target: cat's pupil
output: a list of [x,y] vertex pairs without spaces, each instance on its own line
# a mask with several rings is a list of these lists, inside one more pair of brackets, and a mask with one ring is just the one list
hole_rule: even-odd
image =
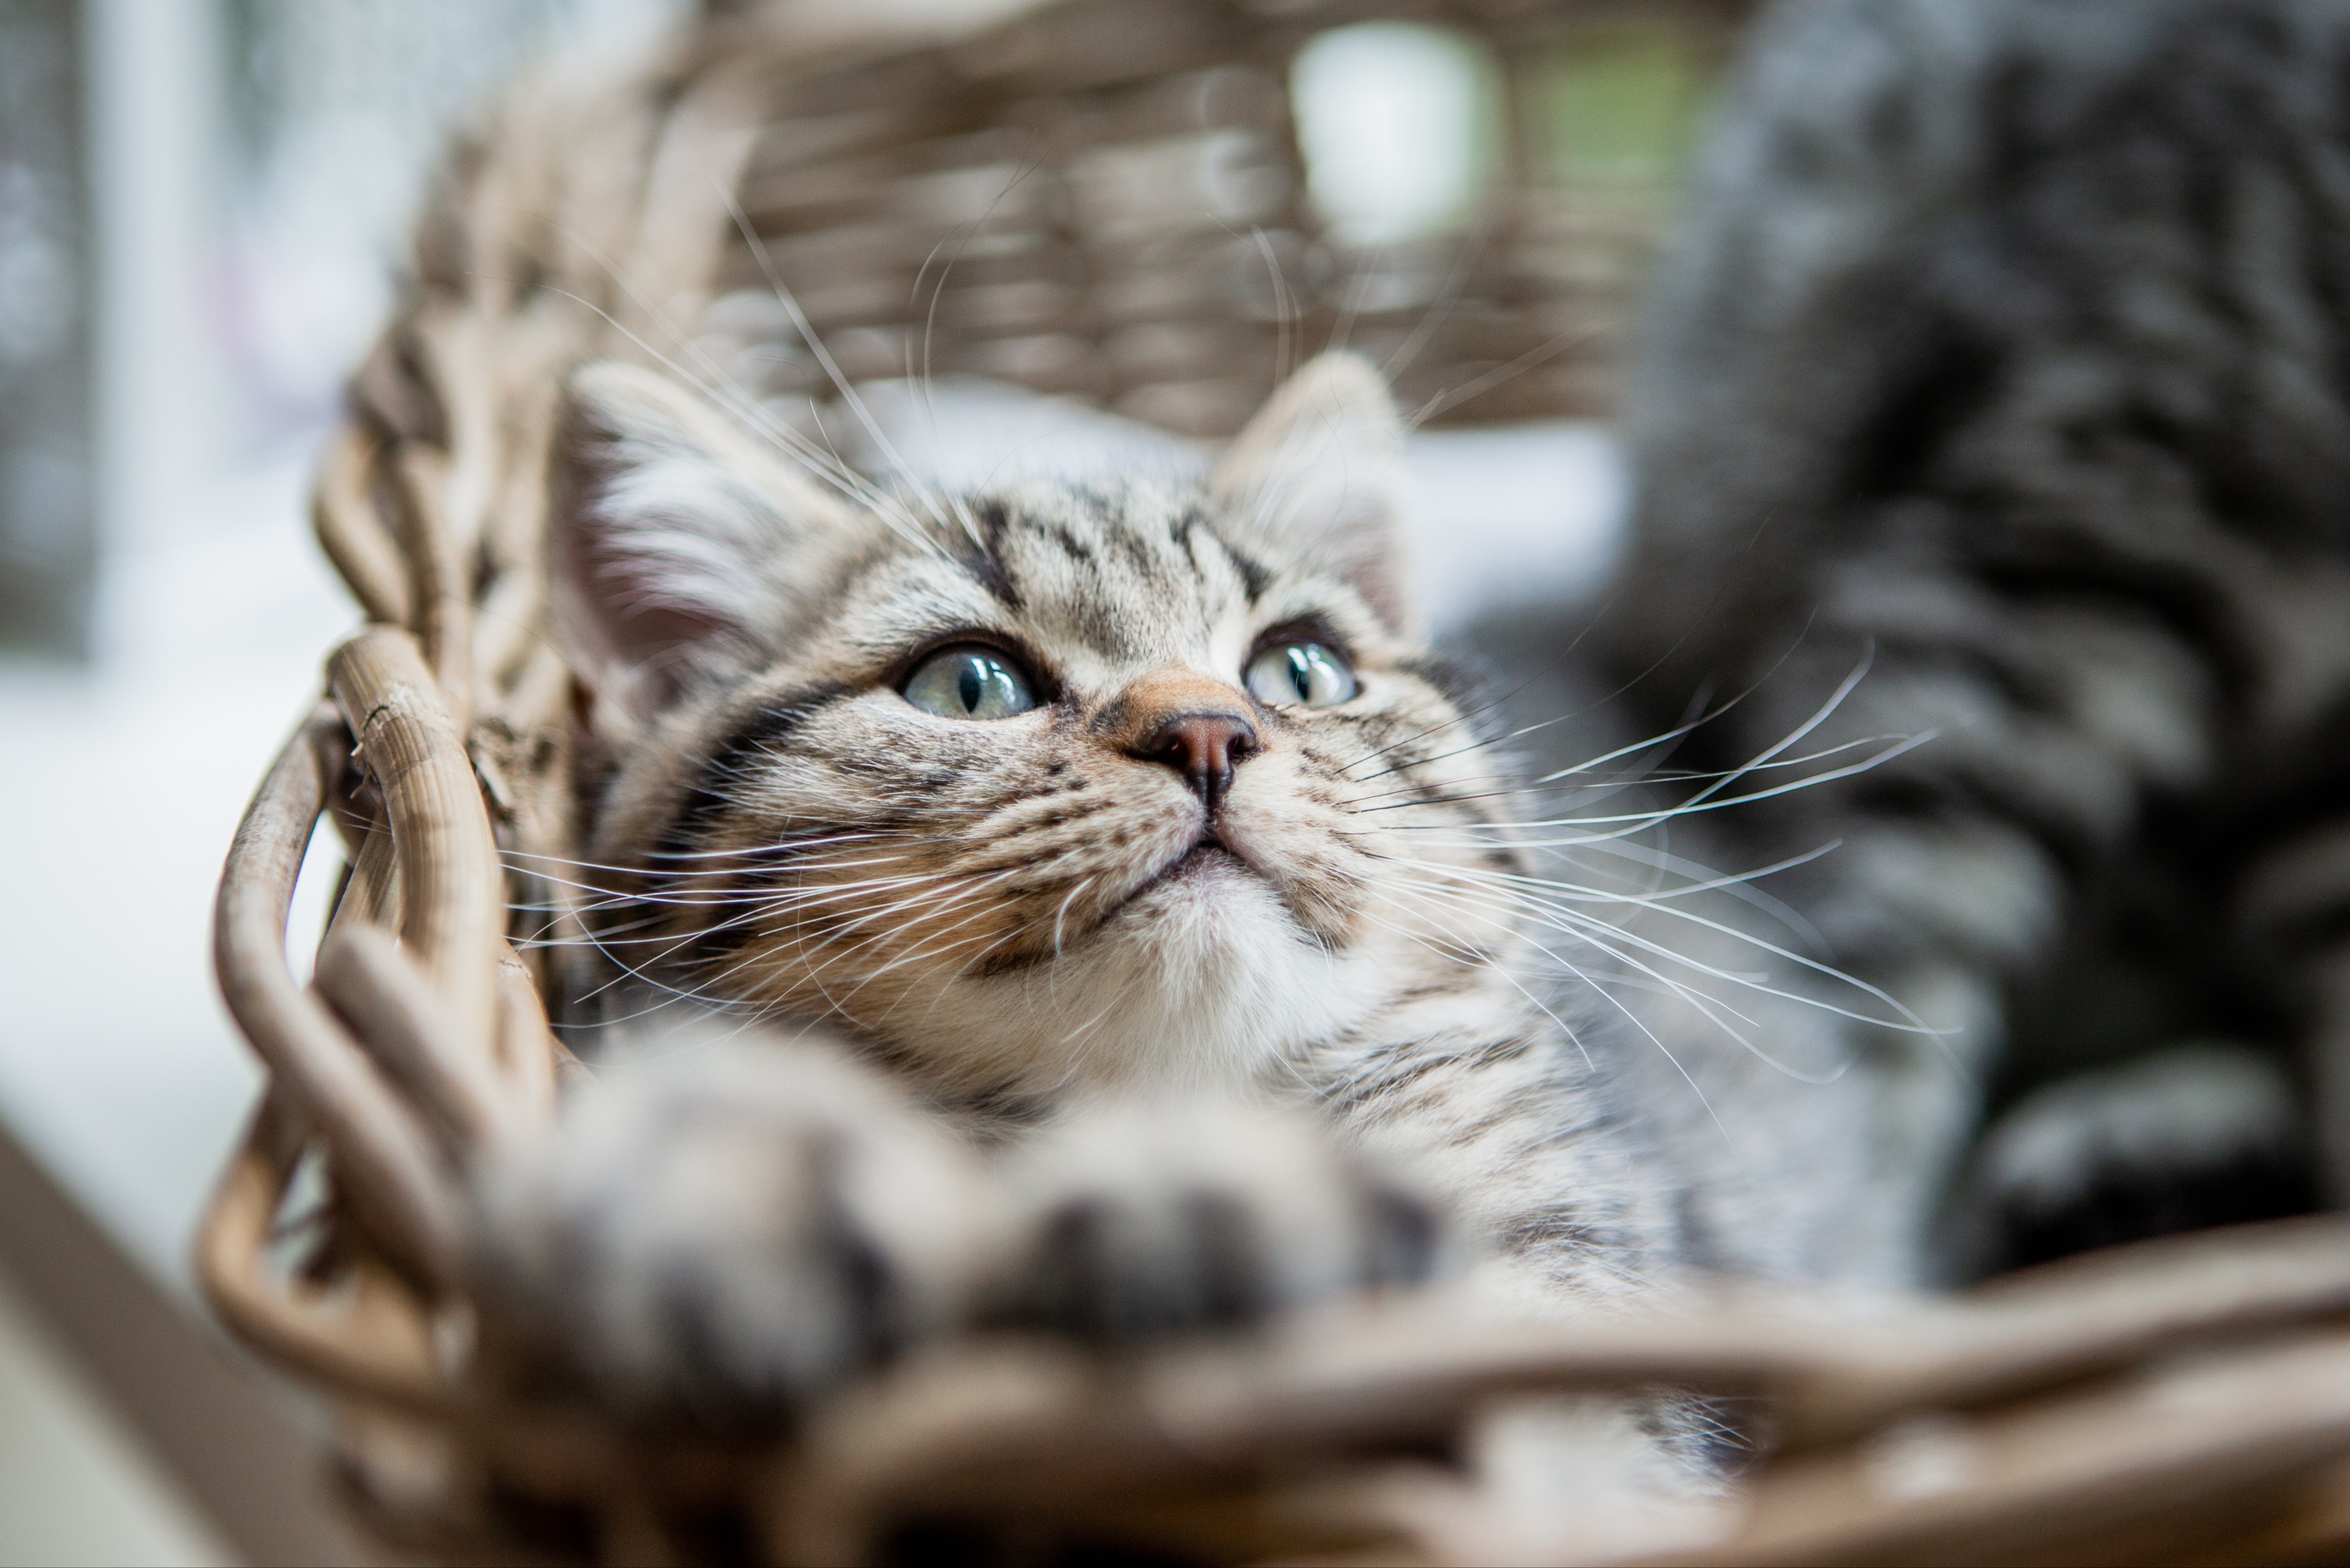
[[1350,700],[1357,691],[1355,677],[1341,658],[1323,644],[1311,642],[1280,644],[1256,654],[1244,674],[1248,689],[1260,701],[1277,706],[1328,707]]
[[1285,651],[1290,680],[1301,703],[1309,700],[1312,694],[1312,666],[1305,648],[1292,647]]
[[961,648],[934,654],[915,670],[901,692],[915,706],[939,716],[959,719],[993,720],[1015,716],[1036,707],[1035,693],[1024,675],[1004,659],[983,650]]

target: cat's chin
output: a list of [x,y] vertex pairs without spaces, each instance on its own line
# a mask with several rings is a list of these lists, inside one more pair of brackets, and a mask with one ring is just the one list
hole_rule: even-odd
[[1287,889],[1245,852],[1207,836],[1133,893],[1098,928],[1090,945],[1107,947],[1124,968],[1158,968],[1202,988],[1243,983],[1265,972],[1295,965],[1319,974],[1332,959],[1329,943],[1302,925],[1290,907]]
[[1231,849],[1207,839],[1183,854],[1127,899],[1111,918],[1048,961],[958,978],[920,1012],[899,1009],[890,1023],[920,1021],[914,1040],[894,1028],[899,1045],[939,1068],[1040,1089],[1079,1083],[1105,1088],[1244,1082],[1303,1043],[1343,1027],[1378,1002],[1377,964],[1364,955],[1333,951],[1300,929],[1274,885]]

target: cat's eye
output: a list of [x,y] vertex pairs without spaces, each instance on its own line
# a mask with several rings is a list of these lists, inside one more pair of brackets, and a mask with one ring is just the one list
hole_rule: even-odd
[[1328,707],[1346,702],[1357,694],[1357,683],[1350,667],[1339,654],[1317,642],[1291,642],[1275,645],[1259,653],[1246,670],[1247,688],[1259,701],[1272,706]]
[[917,667],[901,690],[908,702],[928,712],[954,719],[990,720],[1011,717],[1035,709],[1039,704],[1028,679],[1004,657],[988,649],[965,647],[942,650],[928,657]]

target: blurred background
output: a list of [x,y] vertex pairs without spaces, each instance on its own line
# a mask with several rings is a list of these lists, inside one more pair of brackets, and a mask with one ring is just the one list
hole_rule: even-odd
[[[140,1355],[168,1367],[218,1353],[192,1313],[183,1259],[194,1217],[250,1104],[257,1081],[213,994],[206,932],[213,882],[234,821],[270,753],[308,702],[321,654],[355,617],[307,535],[305,491],[341,388],[393,303],[407,222],[446,131],[527,57],[556,47],[639,48],[681,8],[667,0],[0,0],[0,841],[11,885],[0,906],[0,1563],[227,1562],[255,1551],[190,1484],[186,1458],[157,1441],[157,1421],[237,1441],[195,1393],[142,1386]],[[1377,22],[1333,28],[1297,55],[1291,77],[1314,205],[1362,246],[1460,245],[1514,127],[1498,110],[1505,63],[1443,27]],[[1638,234],[1667,211],[1719,57],[1690,32],[1595,10],[1589,34],[1541,67],[1536,155]],[[1626,495],[1604,424],[1562,427],[1549,450],[1563,511],[1492,524],[1519,543],[1484,552],[1461,540],[1430,566],[1456,618],[1523,564],[1527,536],[1544,540],[1544,595],[1570,601],[1605,571]],[[115,1318],[135,1287],[152,1291],[160,1312],[124,1329]],[[1428,459],[1467,483],[1480,452],[1459,446]],[[296,933],[317,929],[314,906],[296,909]]]
[[[153,1426],[110,1388],[151,1345],[83,1331],[125,1306],[76,1239],[115,1247],[192,1324],[184,1256],[192,1219],[246,1112],[256,1080],[213,993],[205,938],[211,882],[256,770],[307,700],[318,655],[352,615],[307,535],[305,493],[317,440],[390,302],[407,215],[446,125],[531,52],[577,36],[656,27],[669,7],[644,0],[0,0],[0,836],[12,884],[0,909],[0,1133],[30,1158],[9,1172],[0,1238],[0,1563],[215,1563],[239,1555],[152,1443]],[[88,1234],[41,1223],[51,1196],[97,1220]]]

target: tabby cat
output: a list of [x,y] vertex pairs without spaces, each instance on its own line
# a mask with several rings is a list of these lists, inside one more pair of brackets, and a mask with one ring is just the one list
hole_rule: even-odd
[[[570,386],[554,507],[558,619],[583,684],[589,821],[573,880],[593,891],[577,1022],[599,1019],[606,1082],[578,1096],[556,1137],[487,1181],[490,1297],[551,1332],[510,1351],[529,1376],[588,1386],[646,1419],[772,1426],[815,1392],[916,1338],[973,1324],[1017,1322],[1114,1341],[1232,1323],[1458,1261],[1499,1298],[1567,1307],[1623,1299],[1672,1260],[1676,1225],[1650,1146],[1610,1095],[1627,1029],[1582,999],[1566,1011],[1519,891],[1530,876],[1478,698],[1422,641],[1398,553],[1389,482],[1402,427],[1383,383],[1363,360],[1332,354],[1299,369],[1212,468],[943,494],[820,485],[695,390],[619,362],[587,367]],[[1628,1445],[1663,1492],[1687,1484],[1694,1421],[1617,1409],[1590,1418],[1654,1430]]]

